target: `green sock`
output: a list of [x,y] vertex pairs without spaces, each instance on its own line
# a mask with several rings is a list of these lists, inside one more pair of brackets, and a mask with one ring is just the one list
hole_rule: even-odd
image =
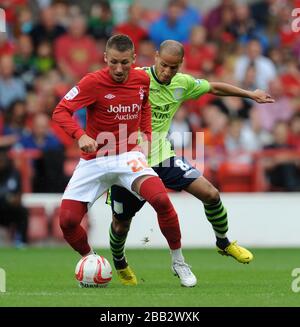
[[217,202],[212,204],[205,204],[204,202],[205,213],[208,220],[211,223],[215,233],[217,239],[227,239],[226,234],[228,230],[228,226],[227,213],[226,209],[223,205],[221,199]]
[[125,256],[125,250],[124,250],[127,237],[127,233],[123,235],[118,235],[113,229],[112,224],[111,224],[109,232],[110,240],[110,248],[112,253],[113,259],[114,264],[116,269],[123,269],[127,267],[127,264]]

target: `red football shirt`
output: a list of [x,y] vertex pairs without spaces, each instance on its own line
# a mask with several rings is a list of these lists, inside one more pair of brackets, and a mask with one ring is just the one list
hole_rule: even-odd
[[[123,83],[114,82],[107,68],[86,75],[76,86],[71,89],[59,103],[55,109],[53,115],[53,120],[57,123],[71,136],[78,139],[84,134],[86,134],[97,141],[99,145],[98,149],[102,155],[107,154],[117,154],[132,150],[136,146],[138,139],[137,131],[139,130],[144,133],[149,141],[151,140],[151,108],[148,101],[150,78],[144,71],[140,70],[131,69],[127,80]],[[86,132],[72,118],[73,112],[84,107],[87,108]],[[82,157],[87,160],[95,158],[97,153],[82,153]]]

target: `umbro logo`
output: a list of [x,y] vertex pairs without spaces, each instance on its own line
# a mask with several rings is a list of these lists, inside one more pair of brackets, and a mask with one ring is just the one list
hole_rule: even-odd
[[112,99],[116,97],[112,94],[108,94],[104,96],[106,99]]

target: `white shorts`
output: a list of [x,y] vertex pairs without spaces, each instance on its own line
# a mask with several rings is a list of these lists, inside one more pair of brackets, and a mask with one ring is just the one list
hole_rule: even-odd
[[146,159],[143,153],[135,151],[132,151],[113,156],[101,157],[90,160],[79,159],[80,160],[67,186],[63,195],[63,199],[69,199],[84,202],[88,202],[90,206],[106,191],[114,184],[125,187],[127,189],[141,200],[144,199],[132,190],[132,184],[138,177],[148,175],[158,176],[152,168],[147,165]]

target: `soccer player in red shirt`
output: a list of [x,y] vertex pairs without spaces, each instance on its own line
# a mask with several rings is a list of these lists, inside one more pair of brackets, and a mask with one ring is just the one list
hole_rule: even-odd
[[[150,79],[144,71],[131,68],[135,58],[133,43],[130,38],[124,35],[115,35],[108,40],[104,57],[108,67],[86,75],[78,84],[69,91],[56,107],[53,114],[53,120],[57,123],[71,136],[78,140],[78,144],[82,152],[82,156],[64,193],[60,213],[60,225],[66,240],[73,248],[83,256],[91,254],[92,250],[88,243],[87,234],[80,224],[83,217],[91,205],[110,187],[115,184],[125,187],[137,197],[145,199],[156,210],[161,231],[167,240],[173,256],[177,256],[183,260],[181,249],[181,234],[177,215],[170,201],[164,186],[153,169],[147,166],[146,159],[138,145],[138,129],[142,132],[144,143],[148,144],[151,140],[151,108],[148,101]],[[72,118],[73,112],[83,107],[87,107],[87,116],[86,131],[82,130]],[[186,271],[188,275],[186,286],[195,286],[197,281],[187,264]],[[124,272],[127,276],[131,276],[130,285],[137,284],[136,278],[128,265]]]

